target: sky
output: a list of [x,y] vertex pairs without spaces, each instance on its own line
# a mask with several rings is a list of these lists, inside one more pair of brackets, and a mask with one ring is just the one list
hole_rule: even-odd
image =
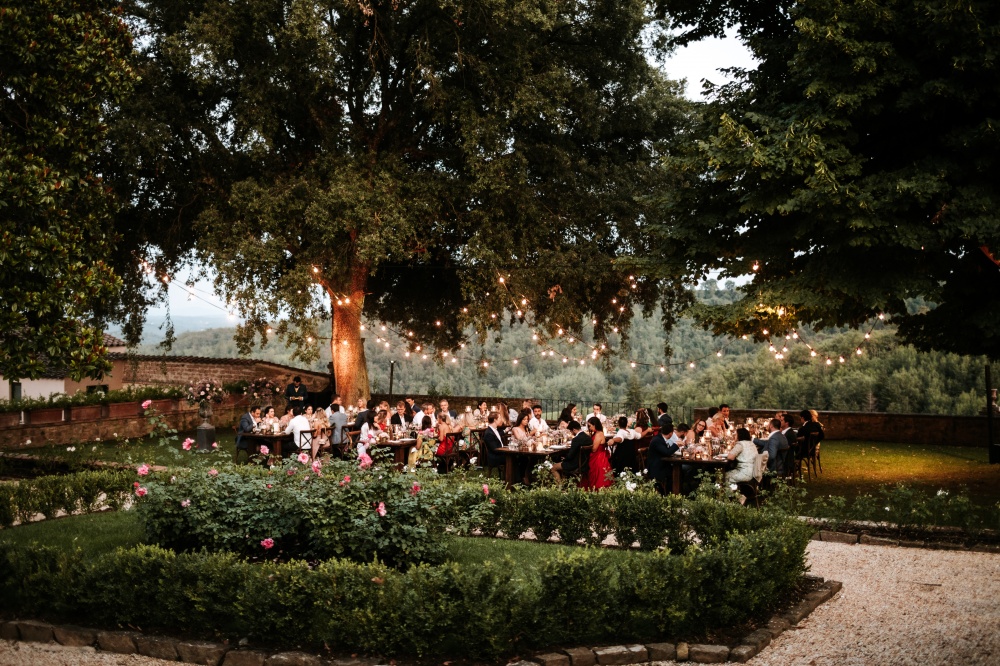
[[[713,38],[702,40],[678,50],[664,63],[664,69],[670,78],[686,80],[686,96],[694,100],[702,100],[702,80],[707,79],[716,84],[726,83],[729,79],[719,72],[719,68],[736,67],[752,68],[754,62],[748,50],[731,32],[721,39]],[[197,297],[189,301],[187,292],[182,285],[185,275],[175,276],[175,285],[170,288],[170,306],[173,316],[191,316],[218,319],[217,325],[227,325],[226,306],[220,299],[211,295],[213,291],[210,281],[205,280],[195,283]],[[150,310],[149,323],[156,325],[163,319],[166,309],[161,306]]]

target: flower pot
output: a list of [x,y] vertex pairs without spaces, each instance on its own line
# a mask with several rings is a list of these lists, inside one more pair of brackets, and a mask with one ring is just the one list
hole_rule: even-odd
[[107,405],[109,418],[118,418],[139,416],[142,411],[138,402],[128,402],[124,403],[110,403]]
[[103,405],[90,405],[72,406],[70,410],[70,421],[87,421],[100,419],[102,415]]
[[6,412],[0,413],[0,427],[15,427],[20,425],[21,411],[12,411],[10,412]]
[[33,425],[39,425],[57,423],[63,422],[65,409],[61,407],[55,407],[53,408],[48,408],[34,409],[29,412],[28,422]]
[[167,413],[175,411],[177,408],[177,400],[173,399],[160,399],[151,401],[151,408],[155,409],[160,413]]

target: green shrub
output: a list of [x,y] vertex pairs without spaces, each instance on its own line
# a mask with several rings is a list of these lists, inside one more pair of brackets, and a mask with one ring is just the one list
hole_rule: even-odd
[[111,470],[95,470],[63,475],[46,476],[0,485],[0,527],[10,528],[16,520],[22,523],[28,522],[41,512],[46,518],[51,518],[61,511],[71,513],[78,511],[93,512],[105,506],[118,510],[132,495],[135,473],[131,471]]

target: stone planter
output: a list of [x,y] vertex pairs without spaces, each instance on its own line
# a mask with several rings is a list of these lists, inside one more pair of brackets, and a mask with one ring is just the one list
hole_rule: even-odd
[[107,405],[108,409],[108,417],[113,418],[134,417],[140,415],[142,411],[138,402],[129,402],[125,403],[110,403]]
[[21,411],[13,411],[11,412],[6,412],[0,413],[0,428],[9,427],[15,427],[20,425]]
[[57,423],[63,422],[65,409],[61,407],[55,407],[53,408],[48,408],[34,409],[28,412],[28,422],[32,425],[39,425]]
[[101,418],[103,410],[103,406],[99,404],[97,405],[90,405],[72,406],[70,410],[70,421],[83,421],[96,420]]
[[155,408],[160,414],[173,412],[177,409],[178,401],[174,399],[161,399],[152,401],[151,408]]

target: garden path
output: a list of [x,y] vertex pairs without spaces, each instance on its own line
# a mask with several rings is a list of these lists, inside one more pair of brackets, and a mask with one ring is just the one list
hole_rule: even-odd
[[[796,629],[788,631],[750,663],[759,666],[852,666],[945,664],[994,665],[1000,663],[1000,565],[1000,554],[853,545],[814,541],[808,546],[812,573],[844,582],[843,591],[819,608]],[[49,666],[72,664],[83,666],[166,666],[169,662],[132,655],[118,655],[96,652],[91,648],[75,648],[27,643],[0,643],[0,666]]]

